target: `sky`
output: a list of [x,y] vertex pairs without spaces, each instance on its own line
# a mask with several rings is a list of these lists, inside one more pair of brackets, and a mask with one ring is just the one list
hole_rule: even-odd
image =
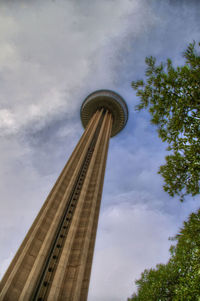
[[199,13],[200,9],[200,1],[140,0],[79,0],[73,1],[67,0],[21,1],[1,0],[0,5],[0,164],[0,276],[2,277],[64,165],[83,132],[80,120],[80,106],[87,95],[97,89],[110,89],[116,91],[126,100],[129,110],[129,118],[126,128],[110,141],[100,216],[92,270],[88,301],[125,301],[136,289],[134,281],[139,278],[142,271],[159,263],[166,263],[169,257],[169,247],[171,243],[168,239],[177,233],[188,215],[199,207],[200,197],[187,197],[185,203],[180,203],[177,197],[171,198],[162,190],[163,180],[157,173],[159,167],[165,160],[167,145],[163,144],[157,136],[156,127],[150,124],[150,117],[147,112],[136,112],[134,108],[139,101],[131,86],[131,81],[144,78],[145,66],[145,57],[152,55],[161,61],[171,58],[176,66],[184,63],[182,54],[187,45],[194,40],[199,41],[200,23]]

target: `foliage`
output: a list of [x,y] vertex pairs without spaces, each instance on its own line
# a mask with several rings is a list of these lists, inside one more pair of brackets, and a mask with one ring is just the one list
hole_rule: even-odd
[[174,67],[170,59],[165,63],[156,64],[156,59],[152,57],[146,58],[147,69],[146,70],[146,81],[140,80],[132,82],[132,86],[137,92],[137,94],[140,98],[140,103],[136,107],[137,110],[148,109],[152,117],[151,122],[158,127],[159,137],[169,145],[168,149],[170,153],[166,158],[166,164],[160,167],[159,173],[163,176],[165,181],[164,188],[171,196],[178,194],[182,202],[185,195],[190,194],[193,196],[200,192],[200,128],[200,57],[195,48],[195,42],[191,43],[183,54],[185,61],[185,65]]
[[145,270],[142,274],[140,279],[136,281],[138,292],[132,296],[129,300],[130,301],[199,301],[200,299],[200,234],[200,210],[196,213],[192,213],[187,222],[184,222],[184,226],[180,231],[180,232],[174,239],[178,243],[170,248],[171,257],[166,265],[162,264],[156,266],[156,269]]

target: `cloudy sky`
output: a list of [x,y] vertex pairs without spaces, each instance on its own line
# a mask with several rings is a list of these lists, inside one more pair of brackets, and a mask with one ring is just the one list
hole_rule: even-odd
[[0,219],[1,223],[0,236],[0,275],[2,276],[73,149],[83,132],[79,116],[80,105],[87,95],[97,89],[112,89],[124,96],[129,108],[129,120],[125,129],[110,141],[110,145],[98,231],[88,301],[125,301],[136,289],[134,282],[145,268],[149,268],[168,259],[170,243],[167,238],[176,234],[189,213],[198,209],[200,198],[187,198],[185,203],[181,204],[176,198],[172,199],[162,189],[163,180],[157,173],[158,168],[164,161],[166,147],[157,136],[156,128],[149,123],[149,115],[145,112],[135,112],[134,107],[138,102],[130,82],[143,77],[145,68],[144,60],[146,56],[152,55],[157,57],[159,61],[169,57],[177,64],[183,64],[182,53],[188,43],[194,40],[199,41],[200,23],[199,13],[200,9],[200,1],[112,0],[77,0],[15,1],[1,0],[0,7],[0,151]]

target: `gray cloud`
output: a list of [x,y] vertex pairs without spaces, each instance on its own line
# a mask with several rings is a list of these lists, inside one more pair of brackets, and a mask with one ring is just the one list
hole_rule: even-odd
[[2,225],[0,233],[1,249],[0,259],[2,275],[19,245],[83,131],[79,118],[79,108],[85,96],[96,89],[105,88],[114,89],[122,95],[128,103],[130,113],[128,125],[119,135],[111,139],[109,152],[100,219],[89,298],[92,301],[125,300],[133,291],[135,278],[138,278],[143,269],[167,260],[169,243],[167,238],[175,233],[188,214],[197,207],[199,198],[194,199],[190,198],[183,205],[168,197],[162,190],[162,180],[157,173],[159,165],[163,163],[166,154],[165,147],[158,139],[155,127],[149,126],[149,116],[145,113],[134,113],[134,105],[138,101],[130,85],[131,81],[143,76],[145,55],[154,55],[161,59],[171,56],[176,63],[183,62],[180,53],[189,42],[199,37],[199,3],[194,1],[187,2],[131,1],[126,0],[106,1],[58,1],[19,1],[2,1],[0,5],[0,83],[1,87],[0,100],[0,133],[1,137],[0,158],[1,163],[0,178],[1,204],[0,218]]

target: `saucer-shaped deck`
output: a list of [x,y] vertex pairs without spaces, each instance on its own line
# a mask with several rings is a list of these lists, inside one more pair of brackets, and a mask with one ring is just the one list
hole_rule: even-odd
[[95,112],[103,108],[107,110],[112,114],[113,118],[113,124],[112,128],[111,137],[114,136],[124,128],[128,119],[128,109],[126,104],[122,97],[118,94],[110,90],[98,90],[87,96],[87,97],[84,101],[81,107],[81,118],[84,129],[86,127],[89,121]]

